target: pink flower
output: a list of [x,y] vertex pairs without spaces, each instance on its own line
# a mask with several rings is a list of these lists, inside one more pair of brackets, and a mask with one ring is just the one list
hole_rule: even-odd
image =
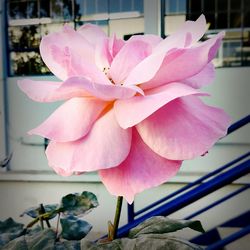
[[57,82],[24,80],[19,81],[19,87],[32,99],[39,102],[51,102],[61,100],[66,100],[52,115],[39,126],[28,133],[39,135],[51,139],[46,152],[49,164],[58,174],[66,176],[76,173],[81,173],[98,170],[102,181],[110,193],[114,195],[124,196],[129,203],[133,201],[135,194],[151,187],[160,185],[176,174],[180,167],[183,160],[190,159],[202,155],[210,149],[217,140],[225,135],[229,124],[229,119],[223,110],[206,105],[198,97],[207,95],[198,89],[214,79],[214,68],[211,61],[215,56],[224,34],[220,33],[207,41],[198,43],[206,30],[206,18],[202,15],[196,22],[190,21],[186,22],[181,30],[163,40],[159,37],[154,35],[133,36],[126,42],[113,36],[109,38],[99,27],[89,24],[85,25],[76,31],[66,25],[62,31],[45,36],[41,42],[40,49],[42,58],[49,68],[61,81]]

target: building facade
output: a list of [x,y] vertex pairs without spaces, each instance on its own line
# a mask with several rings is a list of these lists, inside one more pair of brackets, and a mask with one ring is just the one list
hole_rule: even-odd
[[[211,104],[224,108],[232,117],[233,122],[249,114],[250,67],[250,1],[244,0],[133,0],[7,0],[1,2],[0,57],[4,59],[0,61],[0,155],[1,159],[13,152],[11,161],[7,168],[0,170],[0,193],[7,201],[0,204],[1,217],[7,217],[9,206],[15,217],[27,207],[44,202],[56,202],[59,197],[67,193],[81,191],[85,189],[97,193],[101,205],[100,209],[106,206],[111,207],[104,209],[100,218],[90,217],[94,222],[97,231],[105,231],[106,221],[110,219],[110,214],[114,209],[115,199],[109,195],[100,182],[98,177],[95,173],[64,178],[58,176],[48,167],[44,152],[46,142],[42,138],[34,136],[28,136],[27,131],[36,126],[53,111],[58,104],[41,105],[26,98],[18,88],[16,83],[18,79],[25,77],[37,79],[55,79],[41,60],[39,53],[39,45],[41,37],[50,32],[60,29],[65,23],[77,29],[81,25],[88,22],[100,25],[105,32],[110,35],[115,32],[117,36],[126,39],[134,34],[151,33],[160,35],[164,37],[172,33],[182,25],[186,19],[196,20],[202,12],[208,20],[208,31],[203,40],[222,30],[227,32],[221,48],[214,62],[217,68],[215,83],[205,89],[212,94]],[[186,162],[178,175],[172,179],[170,183],[158,188],[155,196],[156,188],[145,192],[137,197],[138,207],[149,202],[191,181],[236,157],[248,149],[250,144],[249,129],[247,128],[235,135],[219,142],[209,154],[194,161]],[[15,199],[5,198],[12,195]],[[123,215],[123,223],[127,216]],[[206,222],[209,228],[211,222]],[[233,185],[227,189],[234,189]]]

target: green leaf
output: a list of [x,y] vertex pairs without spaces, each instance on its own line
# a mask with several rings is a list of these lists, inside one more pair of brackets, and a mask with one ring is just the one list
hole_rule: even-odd
[[72,215],[69,215],[64,218],[61,218],[60,220],[62,228],[62,236],[64,239],[71,240],[79,240],[85,237],[92,228],[92,226],[87,222],[76,217]]
[[136,250],[140,249],[147,250],[161,250],[165,249],[178,250],[201,250],[205,248],[194,244],[187,241],[183,239],[173,237],[166,234],[148,234],[146,235],[140,235],[140,237],[131,239],[129,238],[123,238],[114,240],[110,242],[101,243],[99,242],[93,242],[86,239],[81,240],[81,249],[102,250],[119,250],[123,249]]
[[130,230],[129,235],[130,238],[134,238],[140,236],[138,235],[147,234],[160,234],[174,232],[181,229],[186,228],[190,228],[196,231],[204,233],[205,232],[200,222],[200,221],[177,220],[170,219],[162,216],[161,216],[157,216],[150,218],[140,224],[134,228]]
[[69,194],[63,197],[61,201],[61,211],[65,213],[66,214],[71,214],[76,216],[85,214],[88,211],[93,208],[97,207],[99,204],[97,198],[94,194],[90,192],[85,191],[81,193],[83,194],[76,193],[74,194]]
[[30,235],[29,234],[24,236],[19,237],[14,240],[11,241],[6,245],[4,247],[5,250],[26,250],[30,249],[35,250],[42,250],[40,249],[47,250],[54,250],[55,248],[55,242],[56,236],[55,232],[51,229],[46,229],[39,231],[35,232]]
[[20,223],[15,222],[12,218],[9,218],[4,221],[0,221],[0,247],[6,244],[10,241],[23,234],[23,231],[24,225]]
[[[40,208],[39,206],[35,207],[32,207],[25,210],[20,216],[23,217],[21,216],[27,215],[33,218],[37,218],[39,216],[39,212]],[[50,204],[48,205],[44,205],[44,208],[46,213],[55,211],[59,206],[58,204]],[[51,216],[48,217],[48,219],[50,219],[54,218],[57,214],[56,212],[54,213],[52,213]]]

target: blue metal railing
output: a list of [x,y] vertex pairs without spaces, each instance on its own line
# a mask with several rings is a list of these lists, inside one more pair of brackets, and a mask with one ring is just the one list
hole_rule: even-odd
[[169,201],[168,203],[164,204],[159,207],[152,210],[137,218],[132,222],[120,228],[119,228],[117,236],[122,237],[126,235],[129,231],[131,229],[148,218],[161,215],[166,216],[190,204],[228,184],[229,184],[241,177],[249,173],[250,173],[250,159],[248,159],[239,164],[238,164],[229,170],[218,175],[212,178],[206,182],[202,183],[197,187],[193,188],[193,189],[182,194],[173,200]]
[[[236,163],[246,158],[250,155],[250,152],[249,152],[245,154],[232,161],[225,165],[206,175],[180,189],[165,197],[151,204],[136,212],[134,210],[134,204],[130,205],[128,205],[128,223],[129,223],[133,222],[135,217],[167,201],[171,199],[195,186],[196,186],[213,176],[227,169]],[[227,135],[231,134],[232,133],[242,127],[246,125],[250,122],[250,115],[247,116],[234,123],[228,128]]]

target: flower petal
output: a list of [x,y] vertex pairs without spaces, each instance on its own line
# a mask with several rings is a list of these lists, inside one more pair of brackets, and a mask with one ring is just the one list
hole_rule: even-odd
[[71,93],[72,96],[77,95],[77,96],[86,95],[86,92],[92,95],[93,96],[107,101],[117,99],[124,99],[129,98],[135,95],[137,92],[143,94],[143,92],[139,87],[135,86],[119,86],[111,84],[109,85],[96,83],[89,80],[83,77],[72,77],[65,81],[58,91],[64,93],[64,92]]
[[182,27],[176,32],[172,34],[166,38],[160,43],[158,45],[154,50],[155,53],[159,53],[159,52],[163,53],[169,51],[170,49],[177,48],[184,48],[189,46],[193,43],[198,41],[205,33],[207,29],[205,17],[203,14],[195,21],[186,21]]
[[169,103],[149,117],[137,125],[137,129],[143,140],[152,150],[163,157],[174,160],[179,160],[190,159],[202,155],[210,149],[217,140],[225,135],[230,124],[230,120],[227,114],[223,110],[206,105],[196,96],[185,96],[177,99]]
[[118,54],[121,49],[125,44],[125,41],[121,39],[117,38],[115,34],[113,34],[111,38],[109,40],[109,50],[112,57],[113,58]]
[[130,204],[133,202],[135,194],[143,191],[146,189],[157,186],[165,182],[175,175],[179,169],[182,161],[173,161],[165,159],[154,153],[142,140],[134,128],[132,140],[133,140],[130,152],[126,160],[116,167],[99,171],[100,178],[110,193],[117,196],[123,196]]
[[125,79],[124,85],[132,85],[138,82],[143,84],[141,84],[142,89],[147,89],[159,86],[166,83],[178,81],[191,77],[199,73],[214,57],[221,43],[221,41],[224,35],[223,31],[212,38],[198,45],[199,46],[183,49],[178,49],[171,51],[167,54],[161,53],[154,53],[152,54],[136,66],[131,72],[126,80]]
[[64,26],[63,30],[59,32],[52,33],[42,38],[40,45],[40,50],[41,56],[43,60],[48,67],[52,72],[54,74],[60,79],[65,80],[74,73],[74,69],[71,65],[72,58],[85,58],[85,60],[94,65],[94,50],[87,40],[75,31],[70,26]]
[[40,102],[51,102],[61,100],[67,98],[67,93],[59,93],[57,92],[58,88],[62,85],[62,82],[44,81],[34,81],[27,79],[22,79],[24,80],[19,80],[17,83],[20,89],[30,98],[35,101]]
[[152,49],[150,45],[147,43],[143,41],[135,40],[129,41],[131,42],[126,43],[113,60],[109,72],[109,74],[113,81],[118,84],[123,82],[133,68],[140,62],[150,54]]
[[209,63],[197,74],[191,77],[184,80],[182,80],[182,82],[194,88],[200,88],[210,83],[214,80],[215,76],[215,69],[213,63]]
[[82,137],[88,133],[91,128],[93,124],[107,104],[106,102],[92,98],[72,98],[63,104],[46,120],[42,124],[36,128],[30,131],[29,134],[34,134],[42,136],[51,140],[54,140],[58,142],[64,142],[76,140]]
[[99,40],[99,39],[106,38],[107,36],[105,33],[99,26],[88,23],[86,24],[85,24],[78,29],[77,32],[79,34],[85,39],[94,47]]
[[116,121],[112,110],[111,110],[103,116],[98,120],[97,120],[92,129],[86,136],[76,141],[70,142],[61,142],[51,141],[46,150],[46,154],[49,164],[56,172],[69,175],[74,172],[82,172],[95,171],[95,170],[113,167],[119,165],[127,156],[130,150],[131,144],[132,133],[131,129],[124,130],[120,128]]
[[136,35],[130,36],[132,37],[128,40],[129,42],[133,41],[137,40],[135,41],[140,41],[150,44],[151,47],[153,48],[157,46],[162,40],[163,42],[163,39],[159,36],[151,34],[145,34],[143,35]]
[[205,95],[205,94],[198,91],[184,84],[180,83],[171,83],[164,86],[156,88],[150,91],[147,91],[145,96],[135,96],[127,100],[117,100],[114,105],[115,113],[118,122],[122,128],[126,128],[131,127],[137,124],[171,101],[179,97],[196,94]]

